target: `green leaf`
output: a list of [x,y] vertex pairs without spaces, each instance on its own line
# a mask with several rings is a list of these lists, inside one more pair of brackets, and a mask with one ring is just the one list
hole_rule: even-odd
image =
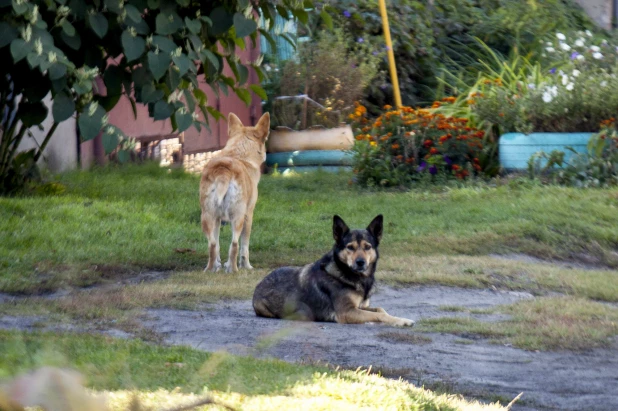
[[201,20],[205,22],[210,26],[212,27],[213,26],[213,22],[212,21],[209,17],[205,16],[200,16],[200,20]]
[[53,80],[57,80],[65,76],[67,71],[67,69],[66,65],[59,63],[54,63],[49,67],[48,72],[49,79],[53,81]]
[[[94,103],[89,103],[80,114],[78,120],[78,124],[82,140],[83,141],[87,141],[95,138],[101,130],[103,126],[103,120],[106,113],[104,109],[98,104]],[[92,109],[93,113],[89,113]]]
[[235,92],[238,97],[247,105],[251,104],[251,96],[249,92],[245,89],[241,88],[236,88],[238,89],[234,89]]
[[257,28],[257,24],[255,20],[246,18],[243,14],[239,13],[235,13],[233,19],[233,23],[237,37],[243,38],[249,35],[254,32]]
[[159,100],[161,101],[156,102],[154,106],[154,111],[153,116],[154,120],[163,120],[168,118],[172,115],[173,111],[173,110],[172,106],[165,101]]
[[193,62],[184,54],[179,55],[181,56],[176,56],[172,57],[174,64],[178,67],[180,76],[182,76],[193,66]]
[[333,21],[331,16],[326,10],[322,10],[320,13],[320,16],[322,20],[326,26],[329,30],[333,30]]
[[199,34],[201,31],[202,27],[201,22],[197,19],[194,20],[187,17],[185,17],[185,24],[191,33],[195,34]]
[[176,3],[180,5],[182,7],[188,7],[190,4],[190,0],[176,0]]
[[207,103],[208,99],[207,94],[202,90],[197,88],[193,90],[193,94],[195,97],[198,103],[198,105],[204,105]]
[[158,35],[154,35],[152,39],[152,44],[159,48],[160,50],[165,52],[168,53],[174,52],[178,46],[170,38]]
[[159,9],[161,4],[160,0],[148,0],[147,3],[149,9]]
[[23,125],[29,128],[30,127],[41,124],[47,118],[48,110],[43,102],[30,102],[22,101],[19,105],[17,116],[22,121]]
[[62,40],[71,48],[75,50],[79,50],[81,47],[81,39],[79,35],[76,32],[74,36],[70,36],[66,34],[64,30],[60,33]]
[[206,108],[209,114],[217,121],[221,119],[225,119],[225,116],[220,112],[213,107],[209,106]]
[[268,100],[267,94],[261,86],[257,84],[253,84],[249,86],[250,89],[263,100]]
[[263,71],[260,66],[254,65],[252,66],[258,77],[258,79],[260,83],[264,82],[266,78],[266,76],[263,72]]
[[13,8],[14,12],[18,15],[22,15],[26,13],[28,10],[28,3],[26,2],[22,2],[12,1]]
[[122,14],[123,10],[123,6],[124,4],[123,0],[104,0],[104,2],[107,7],[107,9],[111,11],[116,14]]
[[130,4],[125,4],[125,9],[130,20],[131,20],[135,23],[140,23],[142,19],[140,11],[134,6]]
[[102,13],[98,13],[89,15],[88,20],[90,25],[92,29],[99,38],[103,38],[107,34],[108,28],[108,21]]
[[44,58],[44,56],[43,55],[39,55],[35,52],[31,52],[26,56],[27,61],[31,68],[34,68],[40,65]]
[[118,136],[112,126],[106,127],[106,132],[102,134],[102,143],[106,154],[110,153],[117,148],[119,141]]
[[272,53],[273,52],[276,51],[277,47],[276,43],[273,38],[268,31],[267,31],[263,29],[259,29],[260,34],[267,40],[271,48]]
[[137,119],[137,108],[135,99],[128,97],[131,105],[132,110],[134,117],[134,119]]
[[121,40],[125,56],[128,62],[138,59],[143,53],[145,49],[145,41],[142,37],[138,36],[133,37],[127,29],[121,34]]
[[233,20],[232,15],[228,11],[221,7],[218,7],[213,10],[209,16],[212,22],[212,26],[209,31],[213,36],[217,36],[226,32],[231,28],[233,24]]
[[181,82],[181,77],[177,68],[177,67],[173,66],[167,71],[167,75],[165,79],[165,83],[167,86],[169,90],[176,90],[179,86]]
[[8,45],[15,39],[16,39],[18,35],[18,31],[9,24],[5,22],[0,22],[0,49]]
[[155,21],[156,23],[156,33],[163,35],[170,35],[175,33],[183,27],[183,21],[179,15],[175,12],[168,13],[160,12],[157,16]]
[[28,43],[24,40],[20,38],[15,38],[11,43],[10,48],[11,54],[13,58],[13,62],[15,63],[21,60],[26,57],[33,47],[32,43]]
[[184,94],[186,102],[190,113],[196,112],[195,111],[195,99],[193,95],[188,89],[184,89],[183,92],[183,96]]
[[168,69],[171,61],[169,54],[164,52],[157,53],[150,51],[152,52],[148,52],[148,66],[150,71],[154,77],[156,81],[160,80],[164,76]]
[[238,74],[239,75],[238,79],[239,85],[244,85],[248,79],[249,73],[249,71],[246,66],[243,65],[239,63],[237,66]]
[[129,161],[130,159],[130,154],[129,150],[124,149],[119,151],[118,150],[117,157],[119,162],[121,163],[125,163]]
[[75,28],[74,27],[69,21],[65,19],[62,23],[62,29],[65,34],[71,37],[75,36],[76,32]]
[[146,103],[154,103],[160,100],[164,97],[164,92],[155,88],[154,84],[147,84],[141,88],[141,102]]
[[201,53],[212,65],[217,71],[220,69],[220,65],[219,60],[212,51],[211,51],[207,49],[203,49]]
[[302,23],[306,25],[308,22],[308,14],[304,9],[300,8],[296,9],[292,9],[291,11],[294,16]]
[[174,112],[174,117],[176,124],[177,128],[177,132],[182,132],[189,128],[192,125],[193,121],[192,115],[184,107]]
[[103,96],[95,95],[94,99],[103,107],[106,112],[110,111],[115,107],[119,100],[121,96],[120,94],[115,94],[117,95],[111,95]]

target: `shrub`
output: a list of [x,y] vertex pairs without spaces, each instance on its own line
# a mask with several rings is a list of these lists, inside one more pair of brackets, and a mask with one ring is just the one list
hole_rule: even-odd
[[[372,122],[367,119],[365,107],[357,103],[354,113],[349,116],[354,122],[354,129],[356,141],[353,149],[354,159],[354,171],[357,175],[357,182],[364,186],[405,186],[421,178],[435,180],[439,178],[451,178],[464,179],[482,170],[479,157],[482,153],[484,132],[468,126],[466,119],[434,114],[429,110],[406,107],[395,109],[389,106],[384,106],[385,112]],[[446,98],[444,103],[451,103],[453,98]],[[434,108],[442,104],[436,101]]]
[[[333,32],[323,31],[315,42],[300,43],[298,61],[291,60],[284,66],[280,81],[280,91],[286,98],[275,98],[272,104],[273,124],[297,129],[318,125],[329,127],[338,126],[354,108],[353,103],[361,97],[364,90],[377,73],[378,57],[367,52],[365,45],[361,42],[357,42],[352,50],[349,46],[350,42],[340,29]],[[293,97],[300,95],[307,97]]]
[[558,32],[552,41],[544,41],[546,66],[542,69],[539,63],[532,66],[516,79],[516,83],[506,86],[501,77],[486,78],[478,84],[476,98],[469,99],[471,114],[482,124],[493,124],[499,126],[503,132],[577,132],[598,131],[601,120],[615,116],[618,112],[618,95],[612,92],[618,87],[617,67],[618,59],[615,46],[605,40],[596,42],[591,38],[592,33],[588,32],[569,37]]

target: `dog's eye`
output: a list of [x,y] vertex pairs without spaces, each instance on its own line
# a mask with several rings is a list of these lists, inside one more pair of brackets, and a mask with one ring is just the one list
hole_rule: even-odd
[[346,248],[351,251],[354,251],[355,249],[356,248],[352,245],[348,245]]
[[366,250],[366,251],[371,249],[373,247],[369,244],[365,244],[364,246],[364,250]]

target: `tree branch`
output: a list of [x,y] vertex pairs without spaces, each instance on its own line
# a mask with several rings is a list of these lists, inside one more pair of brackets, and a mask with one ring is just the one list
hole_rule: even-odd
[[47,145],[51,137],[54,133],[59,124],[60,123],[54,122],[52,126],[46,135],[45,138],[42,143],[34,157],[34,161],[37,162]]

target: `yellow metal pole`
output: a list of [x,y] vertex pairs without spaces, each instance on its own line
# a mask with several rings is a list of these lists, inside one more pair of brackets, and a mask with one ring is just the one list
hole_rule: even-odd
[[383,28],[385,40],[387,48],[387,52],[389,64],[389,68],[392,82],[395,102],[396,107],[400,108],[402,105],[400,92],[397,74],[393,49],[392,44],[388,19],[386,7],[385,0],[379,0],[380,10],[383,24]]

